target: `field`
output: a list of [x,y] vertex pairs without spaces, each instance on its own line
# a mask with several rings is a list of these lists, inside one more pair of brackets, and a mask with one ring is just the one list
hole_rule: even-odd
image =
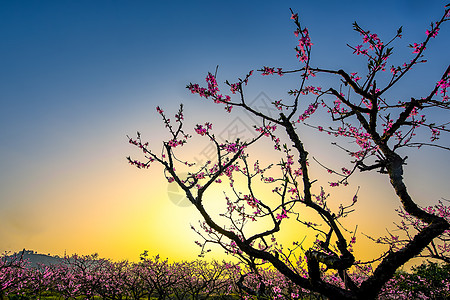
[[[167,259],[162,259],[158,256],[153,257],[141,256],[141,262],[135,263],[126,261],[114,262],[95,255],[62,257],[56,264],[35,264],[32,268],[30,263],[23,259],[23,255],[4,256],[0,260],[0,300],[49,299],[55,300],[66,299],[112,300],[139,299],[174,299],[178,300],[199,299],[221,299],[225,300],[242,299],[252,299],[321,300],[326,298],[318,294],[300,288],[277,271],[272,268],[261,266],[255,271],[241,263],[217,262],[219,261],[206,262],[201,260],[170,263]],[[428,262],[414,268],[411,273],[399,272],[385,285],[378,297],[379,300],[394,299],[450,299],[450,265],[440,265],[436,263]],[[370,266],[361,267],[348,273],[357,284],[364,280],[371,271]],[[344,283],[337,273],[328,272],[324,280],[345,287]],[[296,272],[306,272],[300,268]]]

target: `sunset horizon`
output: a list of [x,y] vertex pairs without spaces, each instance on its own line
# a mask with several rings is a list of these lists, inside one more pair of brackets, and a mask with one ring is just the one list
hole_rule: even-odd
[[[180,1],[169,4],[143,1],[127,2],[94,1],[40,2],[25,1],[0,4],[0,35],[4,45],[0,51],[3,58],[0,85],[2,93],[0,163],[0,252],[18,253],[24,249],[52,256],[99,254],[103,259],[137,261],[145,250],[150,257],[157,255],[172,262],[197,260],[202,249],[197,242],[202,239],[191,227],[198,229],[203,218],[176,183],[166,180],[163,166],[155,162],[147,169],[138,169],[127,161],[127,156],[143,160],[143,154],[130,141],[139,132],[153,152],[163,155],[163,142],[172,139],[157,106],[174,123],[181,103],[184,109],[184,128],[192,137],[180,152],[181,159],[200,165],[211,159],[211,141],[196,132],[196,125],[211,122],[213,135],[222,143],[238,137],[242,140],[255,138],[259,133],[253,126],[263,126],[261,119],[237,106],[228,113],[222,105],[196,95],[187,87],[190,83],[207,87],[208,72],[215,73],[220,90],[234,97],[225,81],[235,82],[254,70],[245,88],[248,103],[278,117],[279,112],[272,103],[281,99],[289,99],[288,91],[298,88],[299,73],[263,76],[257,71],[267,66],[295,71],[301,67],[295,48],[298,44],[290,8],[297,13],[302,25],[308,28],[312,43],[311,64],[318,67],[362,74],[368,70],[366,60],[351,47],[361,43],[362,38],[352,27],[353,21],[388,42],[395,36],[399,27],[403,25],[403,37],[394,43],[393,60],[399,65],[411,58],[418,45],[407,47],[425,38],[427,27],[444,13],[444,2],[398,1],[380,1],[381,12],[372,8],[373,4],[346,1],[262,3],[188,3]],[[379,172],[359,172],[349,179],[348,185],[332,186],[331,168],[349,167],[352,158],[335,143],[334,136],[316,130],[315,125],[331,126],[330,118],[325,109],[311,116],[311,126],[296,125],[309,156],[310,171],[315,193],[330,193],[329,207],[339,212],[339,204],[354,205],[355,210],[341,221],[348,239],[356,236],[354,251],[357,260],[369,261],[383,254],[389,247],[375,243],[376,238],[390,235],[401,220],[396,210],[402,205],[386,174]],[[428,207],[450,198],[449,172],[445,150],[425,146],[420,149],[402,148],[397,152],[406,157],[403,176],[409,192],[420,207]],[[430,41],[424,54],[427,63],[418,64],[386,97],[398,101],[409,101],[411,97],[425,97],[440,79],[449,62],[450,24],[443,24],[438,36]],[[295,222],[295,215],[284,220],[276,239],[288,249],[295,241],[313,244],[316,238],[309,226]],[[269,137],[247,147],[252,165],[258,159],[262,166],[277,165],[284,156],[274,149],[274,142]],[[226,196],[233,193],[227,183],[214,183],[205,195],[204,205],[216,218],[227,209]],[[207,244],[211,250],[202,260],[237,261],[219,246]],[[326,87],[340,81],[326,74],[310,79],[314,84]],[[272,188],[257,187],[260,198],[273,196]],[[276,129],[283,143],[292,144],[284,131]],[[315,96],[307,95],[301,107],[303,112]],[[448,146],[449,138],[442,132],[440,143]],[[302,216],[320,219],[305,208]],[[441,112],[432,116],[445,122],[446,114]],[[423,140],[429,143],[431,134],[425,133]],[[178,170],[187,178],[189,169]]]

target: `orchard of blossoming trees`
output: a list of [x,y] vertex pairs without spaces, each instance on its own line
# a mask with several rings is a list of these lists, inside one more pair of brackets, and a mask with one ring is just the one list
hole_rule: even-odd
[[[27,268],[27,262],[21,258],[20,254],[13,256],[2,256],[0,263],[0,299],[108,299],[112,300],[133,299],[243,299],[327,299],[319,294],[303,289],[272,268],[260,268],[257,274],[243,263],[237,264],[213,261],[209,263],[199,261],[170,263],[158,257],[148,258],[145,251],[139,263],[131,263],[127,261],[113,262],[95,255],[65,257],[61,263],[50,265],[40,265],[35,268]],[[382,290],[378,299],[447,299],[450,295],[450,267],[431,263],[422,265],[416,268],[413,273],[397,273]],[[361,268],[357,273],[349,274],[358,285],[367,278]],[[345,287],[337,274],[324,277],[325,281]]]
[[[394,45],[402,38],[402,28],[397,29],[390,41],[382,41],[378,35],[362,28],[355,21],[354,30],[363,38],[360,45],[348,45],[354,54],[366,60],[367,70],[364,74],[343,70],[334,70],[311,65],[313,45],[308,29],[301,24],[298,15],[290,11],[299,45],[295,48],[300,67],[289,70],[266,66],[259,70],[263,76],[298,76],[298,86],[288,92],[288,98],[271,103],[279,111],[275,118],[248,104],[244,91],[253,75],[253,70],[235,83],[225,82],[229,89],[229,93],[220,90],[214,73],[206,76],[207,87],[191,83],[187,87],[191,92],[225,107],[228,113],[237,107],[258,118],[262,125],[254,125],[258,136],[248,141],[239,140],[222,142],[213,134],[212,123],[198,124],[194,129],[197,134],[208,139],[215,148],[215,160],[200,165],[183,156],[182,148],[193,137],[183,129],[184,117],[181,105],[173,123],[160,107],[156,107],[171,137],[163,143],[162,151],[151,149],[138,132],[136,139],[129,137],[129,142],[141,148],[146,160],[135,160],[128,157],[129,162],[139,168],[148,168],[153,162],[164,166],[164,175],[169,182],[175,182],[184,192],[203,219],[198,228],[193,228],[202,238],[198,243],[204,255],[209,244],[216,244],[246,263],[256,277],[260,277],[262,266],[270,265],[289,282],[289,286],[322,294],[331,299],[375,299],[400,267],[415,257],[423,256],[441,259],[448,262],[449,209],[444,202],[425,210],[417,205],[417,200],[407,189],[403,176],[406,163],[413,164],[401,151],[429,146],[448,151],[450,147],[439,144],[439,138],[450,131],[445,127],[448,121],[433,120],[436,111],[449,109],[450,66],[442,65],[442,71],[425,95],[409,95],[403,99],[389,99],[389,92],[407,78],[405,74],[413,72],[418,64],[426,63],[424,56],[439,34],[444,23],[450,19],[450,8],[446,5],[443,15],[424,30],[423,40],[412,43],[410,57],[401,62],[389,65]],[[381,244],[388,244],[389,248],[377,261],[372,271],[369,264],[360,261],[352,249],[357,237],[355,231],[344,227],[342,219],[353,212],[358,196],[356,192],[336,210],[327,203],[328,190],[338,186],[346,186],[358,172],[376,171],[384,175],[396,195],[403,222],[397,226],[406,236],[391,235],[373,240]],[[319,163],[338,179],[323,183],[310,177],[311,163],[307,146],[303,142],[300,124],[304,124],[327,136],[337,137],[336,151],[343,151],[350,156],[349,161],[342,161],[340,168],[331,168]],[[293,246],[283,247],[276,239],[282,225],[294,219],[305,229],[312,230],[317,237],[310,245],[294,241]],[[251,158],[251,151],[264,137],[273,141],[275,152],[282,157],[279,161],[265,165]],[[208,190],[222,186],[224,210],[220,217],[207,208]],[[340,80],[338,86],[314,86],[309,84],[314,77],[315,83],[321,76],[334,76]],[[310,124],[311,116],[321,109],[328,114],[330,123]],[[313,219],[305,219],[304,208],[318,215]],[[263,295],[268,289],[262,283],[257,292]],[[429,131],[431,141],[425,143]],[[262,184],[268,191],[260,192]],[[364,276],[354,276],[363,270]],[[184,176],[183,168],[190,171]],[[329,274],[336,274],[332,281]]]

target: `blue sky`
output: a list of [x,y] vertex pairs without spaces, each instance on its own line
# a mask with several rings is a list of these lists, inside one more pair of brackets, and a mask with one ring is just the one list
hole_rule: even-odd
[[[403,61],[402,55],[410,55],[411,51],[406,45],[423,39],[429,23],[441,16],[445,1],[359,1],[246,1],[8,1],[1,1],[0,6],[0,140],[0,250],[16,250],[24,247],[60,254],[67,248],[72,252],[97,252],[115,258],[135,258],[145,248],[173,249],[173,243],[153,234],[161,221],[152,214],[162,208],[150,200],[151,194],[163,184],[161,170],[144,173],[129,167],[124,159],[132,152],[125,136],[139,130],[156,140],[163,136],[154,107],[160,105],[173,113],[180,102],[187,106],[186,114],[195,125],[217,111],[216,120],[223,125],[228,120],[222,109],[208,104],[189,94],[185,87],[189,82],[203,83],[205,75],[219,64],[219,81],[232,80],[264,65],[291,68],[297,67],[294,48],[296,44],[289,8],[299,12],[300,20],[309,28],[313,44],[313,64],[322,67],[364,71],[364,60],[352,54],[346,43],[354,45],[360,42],[360,36],[352,30],[353,20],[388,41],[403,24],[404,36],[396,50],[397,59]],[[450,24],[444,24],[440,34],[430,45],[427,58],[431,61],[418,69],[394,96],[399,97],[406,93],[426,93],[449,64]],[[448,170],[433,171],[446,159],[440,152],[432,151],[432,156],[417,156],[430,170],[430,182],[437,182],[432,198],[449,197]],[[270,87],[258,78],[250,89],[250,98],[263,91],[271,98],[284,96],[288,88],[294,88],[295,78],[290,77]],[[174,236],[190,226],[166,223],[166,227],[174,230]],[[181,256],[179,252],[172,250],[174,256]],[[185,210],[176,213],[186,214]]]

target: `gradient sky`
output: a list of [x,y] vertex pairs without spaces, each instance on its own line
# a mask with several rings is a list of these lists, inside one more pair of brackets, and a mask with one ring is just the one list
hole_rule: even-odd
[[[251,125],[251,119],[243,113],[226,114],[222,108],[190,94],[185,87],[189,82],[204,83],[205,75],[219,64],[218,81],[231,81],[265,65],[289,69],[298,67],[294,49],[296,45],[289,8],[299,12],[301,21],[309,28],[313,44],[313,65],[336,69],[343,68],[349,72],[365,70],[364,59],[352,55],[346,44],[356,45],[361,39],[352,29],[353,20],[388,41],[403,24],[403,39],[399,42],[393,59],[399,64],[410,59],[411,51],[407,44],[422,40],[431,21],[440,18],[446,1],[406,1],[399,1],[281,1],[87,1],[1,1],[0,6],[0,251],[17,251],[25,248],[52,254],[87,254],[98,252],[102,257],[136,260],[144,250],[173,259],[195,259],[200,249],[192,242],[198,238],[188,227],[199,218],[194,208],[177,205],[173,201],[175,192],[163,178],[161,168],[156,166],[144,171],[128,166],[125,156],[139,154],[127,142],[126,134],[133,135],[138,130],[159,149],[166,134],[154,107],[159,105],[170,114],[175,113],[180,102],[186,105],[185,117],[188,127],[212,119],[218,132],[227,128],[239,117],[240,126]],[[333,191],[336,197],[351,197],[357,186],[361,186],[357,210],[347,223],[359,226],[357,231],[377,236],[392,228],[398,201],[389,187],[387,177],[375,174],[355,179],[349,189]],[[432,204],[442,197],[450,199],[448,157],[443,151],[425,149],[406,152],[410,158],[405,175],[411,192],[422,206]],[[419,66],[391,96],[398,99],[426,95],[449,63],[450,24],[444,24],[438,39],[432,41],[426,54],[429,63]],[[248,87],[247,98],[265,101],[281,99],[289,88],[296,88],[294,77],[265,78],[255,74]],[[306,148],[323,162],[333,163],[338,155],[326,139],[322,141],[303,128]],[[193,157],[200,157],[208,142],[203,140],[190,150]],[[286,229],[284,238],[303,239],[302,231]],[[358,241],[365,251],[361,258],[368,258],[370,244],[361,236]],[[222,257],[222,251],[218,249],[212,257]],[[447,137],[441,144],[450,145]]]

